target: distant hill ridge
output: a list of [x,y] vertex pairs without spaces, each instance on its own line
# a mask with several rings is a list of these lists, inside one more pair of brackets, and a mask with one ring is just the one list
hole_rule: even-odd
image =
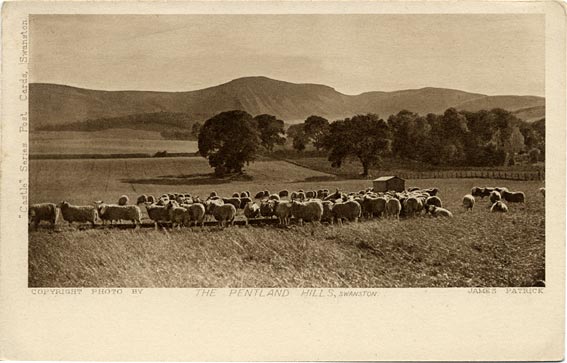
[[112,91],[92,90],[57,84],[37,83],[30,84],[30,122],[33,129],[49,126],[62,125],[92,119],[120,117],[135,114],[165,112],[186,114],[195,121],[203,121],[222,111],[241,109],[253,115],[266,113],[274,115],[288,123],[301,122],[311,115],[316,114],[332,120],[347,117],[361,113],[376,113],[383,119],[404,109],[421,114],[444,112],[447,108],[452,107],[462,110],[476,111],[482,109],[503,108],[512,112],[522,110],[517,116],[527,115],[531,121],[545,116],[545,101],[544,97],[526,96],[490,96],[457,90],[431,87],[389,92],[368,92],[357,95],[345,95],[326,85],[312,84],[299,84],[276,80],[265,77],[244,77],[219,85],[199,90],[183,92],[126,91]]

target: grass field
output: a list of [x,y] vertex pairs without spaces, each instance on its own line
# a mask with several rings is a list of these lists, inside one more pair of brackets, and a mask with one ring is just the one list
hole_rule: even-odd
[[165,150],[171,153],[188,153],[195,152],[198,150],[197,141],[167,140],[163,139],[159,132],[123,129],[112,129],[100,131],[84,132],[66,131],[34,132],[30,134],[30,154],[34,155],[51,154],[113,154],[142,153],[155,154],[156,152]]
[[[211,227],[167,231],[159,230],[78,229],[59,224],[55,231],[45,228],[29,233],[29,285],[34,287],[91,286],[120,287],[329,287],[436,287],[459,286],[530,286],[536,281],[545,279],[544,201],[537,191],[544,183],[482,179],[421,179],[407,181],[407,186],[438,187],[445,206],[456,214],[453,220],[439,220],[423,217],[398,221],[374,220],[335,226],[293,226],[283,229],[275,226],[231,227],[221,230]],[[205,196],[213,190],[223,195],[245,190],[255,193],[260,190],[339,188],[344,191],[357,191],[371,185],[367,179],[340,180],[333,175],[304,168],[282,161],[262,160],[247,167],[247,178],[228,180],[213,178],[205,158],[164,158],[154,159],[65,160],[32,160],[30,166],[30,203],[67,201],[77,204],[90,204],[95,200],[115,201],[123,193],[133,199],[141,193],[185,192]],[[467,213],[461,208],[461,199],[474,186],[504,186],[526,192],[527,202],[524,206],[512,205],[507,215],[493,215],[488,212],[488,202],[479,200],[473,212]]]

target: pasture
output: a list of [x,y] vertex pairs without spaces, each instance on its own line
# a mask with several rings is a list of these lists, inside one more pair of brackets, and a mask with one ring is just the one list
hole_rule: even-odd
[[[539,280],[545,280],[545,235],[544,200],[536,191],[544,182],[480,179],[422,179],[406,181],[406,186],[438,187],[445,207],[454,213],[454,219],[435,219],[424,216],[400,221],[377,219],[342,225],[293,225],[281,229],[274,225],[238,226],[221,229],[215,226],[174,230],[95,228],[82,230],[59,223],[55,231],[44,227],[29,234],[29,287],[40,287],[372,287],[445,287],[530,286]],[[262,160],[249,165],[246,178],[219,179],[212,176],[206,160],[201,158],[162,158],[152,159],[62,160],[32,160],[30,164],[30,203],[69,201],[74,204],[92,204],[96,199],[114,203],[122,193],[134,200],[138,194],[188,193],[205,197],[213,190],[224,196],[247,190],[251,192],[326,188],[330,190],[355,191],[371,186],[370,180],[342,180],[333,175],[305,168],[282,161]],[[478,199],[473,212],[465,212],[461,205],[462,198],[474,186],[502,186],[526,192],[526,205],[509,204],[510,210],[507,214],[489,214],[487,201]]]

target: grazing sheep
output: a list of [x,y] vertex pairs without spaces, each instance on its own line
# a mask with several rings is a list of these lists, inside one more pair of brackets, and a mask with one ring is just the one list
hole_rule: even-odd
[[240,204],[239,209],[244,209],[246,205],[250,202],[252,202],[252,199],[249,197],[244,197],[240,198]]
[[472,210],[475,204],[475,199],[473,195],[468,194],[463,197],[463,206],[468,212],[468,210]]
[[291,210],[292,216],[298,220],[301,225],[304,222],[312,222],[312,223],[320,221],[323,213],[323,206],[321,202],[313,200],[305,202],[296,201],[292,202]]
[[278,218],[279,222],[280,225],[285,226],[289,224],[291,217],[291,202],[285,201],[281,202],[277,202],[274,209],[274,215]]
[[366,218],[378,217],[382,216],[386,209],[386,199],[382,197],[373,197],[369,195],[365,195],[362,201],[361,205],[363,213]]
[[255,203],[250,201],[245,205],[243,213],[246,218],[246,225],[248,225],[250,219],[254,219],[260,217],[260,207]]
[[436,217],[442,217],[453,218],[453,213],[448,210],[447,209],[438,207],[434,205],[429,205],[428,207],[427,205],[427,210],[431,216]]
[[137,200],[136,205],[143,204],[147,202],[148,200],[148,196],[144,194],[143,194],[141,195],[137,198]]
[[202,228],[204,225],[205,210],[205,206],[201,203],[194,203],[184,207],[187,209],[190,217],[189,225],[187,226],[191,226],[191,221],[194,221],[196,227],[200,224]]
[[128,204],[129,200],[129,199],[127,195],[122,195],[119,199],[118,201],[118,205],[123,206]]
[[227,223],[234,224],[234,220],[236,215],[236,209],[234,205],[230,204],[224,204],[220,205],[213,202],[209,202],[210,204],[209,208],[210,212],[213,216],[219,223],[219,227],[223,227],[227,225]]
[[508,202],[513,203],[525,203],[525,194],[522,192],[510,192],[506,190],[503,190],[501,194],[503,199]]
[[394,219],[399,219],[400,214],[402,209],[401,204],[399,200],[395,198],[391,198],[387,200],[386,204],[386,208],[385,212],[386,216],[396,218]]
[[262,199],[264,197],[264,193],[265,192],[261,191],[257,193],[254,198],[257,199]]
[[496,212],[504,213],[508,212],[508,208],[506,204],[505,204],[501,201],[497,201],[491,206],[490,211],[491,212],[495,213]]
[[98,214],[96,208],[93,206],[80,206],[72,205],[66,201],[62,201],[60,205],[61,214],[64,220],[71,224],[74,222],[86,223],[87,222],[94,226],[95,223],[98,219]]
[[341,225],[343,219],[349,220],[351,222],[357,222],[361,215],[362,210],[360,204],[355,201],[348,201],[341,203],[337,203],[333,206],[332,211],[333,216],[336,221]]
[[424,202],[424,205],[434,205],[437,207],[441,208],[442,206],[442,202],[440,198],[436,196],[429,196],[431,197],[427,197]]
[[28,221],[33,223],[36,230],[42,220],[50,222],[52,227],[54,227],[56,222],[57,216],[57,206],[53,203],[43,203],[39,204],[33,204],[29,207],[28,212]]
[[260,207],[260,212],[261,216],[267,218],[271,218],[274,214],[274,212],[275,202],[271,200],[265,200],[261,202]]
[[332,209],[334,204],[330,201],[322,201],[323,209],[323,213],[321,218],[321,222],[322,221],[328,222],[332,224],[333,222],[333,218]]
[[169,218],[172,223],[172,229],[177,226],[179,230],[181,226],[188,226],[190,223],[190,218],[191,220],[190,214],[186,208],[179,206],[175,205],[174,203],[170,202],[166,207],[169,214]]
[[479,197],[483,198],[484,196],[484,188],[476,187],[472,187],[470,196],[471,195],[474,197]]
[[160,222],[169,222],[170,218],[169,213],[165,205],[153,204],[146,203],[146,210],[149,217],[154,223],[156,230]]
[[543,187],[541,188],[538,189],[538,191],[543,195],[541,196],[545,197],[545,188]]
[[489,196],[489,201],[490,199],[491,204],[493,204],[500,200],[501,200],[501,195],[497,190],[496,192],[495,190],[491,192]]
[[142,214],[140,208],[136,205],[118,205],[106,204],[101,201],[97,203],[97,208],[100,218],[103,222],[103,225],[106,221],[110,221],[112,223],[115,221],[128,220],[137,225],[141,223]]
[[279,197],[282,198],[288,197],[289,193],[289,191],[287,190],[281,190],[278,194]]
[[422,211],[423,207],[423,205],[420,200],[415,197],[410,197],[405,200],[404,199],[403,208],[406,216],[411,217],[413,217],[417,215]]
[[232,204],[236,209],[240,208],[241,202],[240,198],[234,197],[230,198],[222,198],[224,204]]

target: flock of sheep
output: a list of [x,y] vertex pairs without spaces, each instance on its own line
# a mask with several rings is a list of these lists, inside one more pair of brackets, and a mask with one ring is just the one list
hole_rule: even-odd
[[[139,195],[135,205],[128,204],[130,199],[124,195],[120,197],[117,204],[108,204],[98,200],[92,205],[77,206],[65,201],[57,205],[53,203],[32,204],[29,208],[29,221],[36,229],[41,221],[48,221],[54,227],[59,213],[63,220],[71,224],[75,222],[82,223],[101,224],[128,221],[140,226],[142,218],[141,206],[145,207],[149,218],[153,221],[156,228],[163,223],[171,223],[173,227],[203,226],[206,219],[213,218],[222,227],[233,223],[240,209],[247,221],[264,218],[277,218],[280,225],[285,226],[289,225],[292,218],[300,224],[307,222],[335,222],[342,224],[343,220],[354,222],[360,219],[413,217],[424,214],[436,217],[453,218],[453,213],[443,207],[437,188],[422,189],[418,188],[410,188],[402,192],[374,192],[371,187],[356,193],[345,193],[338,190],[331,194],[327,188],[314,191],[299,190],[291,193],[286,190],[273,194],[267,191],[261,191],[252,198],[249,192],[234,193],[231,197],[220,197],[214,191],[204,200],[186,193],[163,194],[158,199],[151,195]],[[511,192],[507,188],[473,187],[471,193],[463,196],[463,207],[468,210],[472,210],[475,204],[475,197],[481,198],[488,197],[491,203],[490,212],[508,212],[506,203],[525,203],[525,196],[523,192]],[[545,188],[540,188],[540,193],[545,197]]]

